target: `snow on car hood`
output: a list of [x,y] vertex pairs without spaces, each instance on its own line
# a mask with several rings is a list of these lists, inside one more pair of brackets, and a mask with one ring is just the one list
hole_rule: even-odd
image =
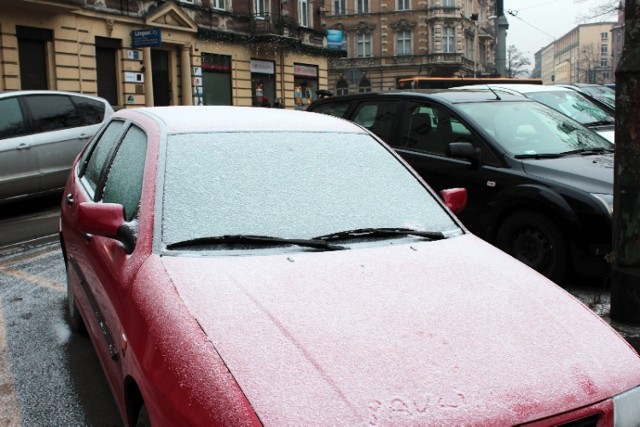
[[640,383],[640,359],[630,346],[598,317],[563,290],[510,257],[470,234],[441,241],[386,245],[372,248],[262,256],[215,257],[163,257],[163,262],[185,304],[203,328],[265,425],[343,424],[360,425],[476,423],[510,424],[538,419],[607,398]]

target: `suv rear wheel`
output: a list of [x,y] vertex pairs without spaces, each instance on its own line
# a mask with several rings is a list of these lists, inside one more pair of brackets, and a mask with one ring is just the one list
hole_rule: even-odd
[[514,214],[508,217],[499,229],[496,238],[496,246],[560,285],[567,274],[569,260],[566,241],[558,226],[547,217],[537,212],[523,211]]

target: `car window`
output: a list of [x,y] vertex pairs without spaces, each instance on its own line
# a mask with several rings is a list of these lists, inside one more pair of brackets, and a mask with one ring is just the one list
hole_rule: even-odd
[[33,127],[36,132],[45,132],[76,127],[84,125],[84,121],[76,109],[69,96],[61,95],[32,95],[24,97],[24,101],[30,113]]
[[459,120],[453,116],[446,110],[437,106],[420,103],[411,103],[408,108],[406,113],[403,118],[401,133],[403,137],[404,147],[439,155],[446,155],[449,143],[454,142],[474,142],[472,132]]
[[130,222],[137,212],[142,190],[142,183],[146,156],[147,142],[146,134],[139,128],[135,126],[131,126],[126,132],[122,141],[118,148],[111,165],[105,183],[102,201],[106,203],[118,203],[123,205],[125,214],[125,219]]
[[0,139],[18,136],[26,134],[27,132],[20,105],[17,96],[4,99],[0,99]]
[[116,144],[123,127],[123,121],[114,120],[109,124],[101,135],[95,141],[83,162],[84,166],[80,174],[84,184],[91,192],[95,192],[101,177],[104,166]]
[[342,102],[332,102],[321,104],[314,105],[311,110],[313,112],[325,114],[337,117],[343,118],[349,107],[349,102],[344,101]]
[[614,117],[609,113],[576,91],[552,91],[548,92],[533,92],[526,95],[536,101],[544,104],[559,111],[575,120],[585,124],[604,121],[614,123]]
[[458,108],[471,117],[489,134],[493,136],[494,142],[507,151],[515,155],[557,154],[579,149],[612,149],[612,144],[601,136],[558,112],[544,105],[534,102],[493,102],[489,103],[474,103],[458,104]]
[[164,185],[158,194],[162,199],[162,240],[167,244],[196,238],[237,234],[267,235],[288,238],[308,238],[340,231],[374,227],[395,227],[445,231],[460,230],[437,200],[389,149],[367,134],[324,132],[228,132],[203,134],[178,134],[168,136]]
[[391,100],[379,100],[381,101],[361,102],[354,113],[352,121],[361,125],[374,133],[383,140],[390,144],[394,144],[392,133],[393,127],[395,121],[397,108],[399,103]]
[[91,125],[100,123],[103,121],[105,112],[105,104],[99,100],[77,96],[72,96],[71,99],[77,110],[81,112],[82,121],[82,125]]

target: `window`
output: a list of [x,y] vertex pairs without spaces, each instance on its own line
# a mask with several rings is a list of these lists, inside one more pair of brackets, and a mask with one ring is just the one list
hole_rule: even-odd
[[443,53],[455,53],[455,27],[444,27],[443,30],[442,42],[443,46]]
[[399,101],[386,101],[376,101],[364,102],[359,105],[357,111],[355,112],[353,121],[363,126],[378,136],[383,140],[389,142],[393,141],[392,132],[395,121],[397,116],[396,112],[400,103]]
[[99,183],[104,166],[107,161],[112,149],[117,142],[123,127],[123,122],[119,121],[112,121],[96,141],[93,145],[92,150],[88,152],[88,158],[83,159],[83,169],[80,174],[87,190],[95,191]]
[[608,67],[608,59],[606,58],[601,58],[600,62],[600,66],[603,67]]
[[409,0],[396,0],[396,10],[400,10],[398,11],[405,10],[410,10],[411,8],[411,1]]
[[225,0],[213,0],[213,8],[215,9],[226,10]]
[[603,56],[607,56],[608,54],[608,45],[604,44],[600,46],[600,55]]
[[15,97],[0,100],[0,139],[19,136],[26,134],[26,129],[18,99]]
[[343,79],[342,79],[337,82],[336,87],[336,94],[339,95],[347,95],[349,92],[349,87],[347,82]]
[[346,10],[346,0],[334,0],[333,5],[334,5],[333,12],[334,15],[343,15],[347,13]]
[[371,44],[371,34],[365,33],[359,33],[357,36],[357,57],[372,57]]
[[599,35],[601,36],[601,41],[608,41],[608,32],[603,32]]
[[412,55],[412,35],[410,31],[400,31],[396,33],[396,56],[407,56]]
[[440,155],[445,156],[449,143],[456,141],[475,142],[472,134],[468,128],[452,116],[445,110],[437,107],[424,104],[414,104],[409,107],[409,113],[404,116],[401,130],[402,140],[402,144],[408,148]]
[[443,7],[455,7],[455,0],[442,0],[442,3]]
[[370,13],[370,7],[369,0],[356,0],[357,4],[356,11],[358,13]]
[[85,125],[84,120],[78,112],[69,97],[56,95],[35,95],[24,97],[24,101],[30,110],[33,126],[36,132],[44,132],[82,126]]
[[362,79],[359,84],[358,88],[358,92],[360,93],[371,92],[371,84],[369,80],[367,79]]
[[267,7],[266,0],[254,0],[254,11],[257,16],[265,16],[268,12]]
[[105,184],[102,201],[106,203],[118,203],[123,205],[126,221],[131,221],[137,213],[142,191],[142,186],[146,156],[147,142],[146,134],[139,128],[135,126],[131,126],[127,131],[116,153],[108,174]]
[[298,7],[299,25],[305,27],[309,27],[309,7],[308,0],[298,0]]

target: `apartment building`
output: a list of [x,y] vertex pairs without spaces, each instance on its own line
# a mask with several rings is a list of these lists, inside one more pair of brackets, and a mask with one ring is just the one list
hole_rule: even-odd
[[579,25],[561,37],[538,51],[535,56],[536,60],[536,68],[540,68],[540,75],[544,84],[577,83],[588,83],[607,84],[615,81],[614,69],[612,65],[615,54],[612,50],[612,31],[617,24],[616,22],[604,22]]
[[26,89],[58,89],[104,96],[117,108],[162,105],[272,105],[277,98],[288,108],[303,108],[316,97],[317,90],[327,86],[329,58],[345,54],[341,49],[326,49],[326,32],[321,21],[321,2],[312,0],[185,0],[159,1],[130,0],[14,0],[3,2],[0,18],[0,91]]
[[328,31],[336,31],[341,37],[340,41],[348,56],[329,58],[328,89],[337,94],[395,89],[397,78],[419,75],[447,77],[454,76],[487,76],[496,74],[496,29],[497,22],[495,0],[325,0],[322,17]]

